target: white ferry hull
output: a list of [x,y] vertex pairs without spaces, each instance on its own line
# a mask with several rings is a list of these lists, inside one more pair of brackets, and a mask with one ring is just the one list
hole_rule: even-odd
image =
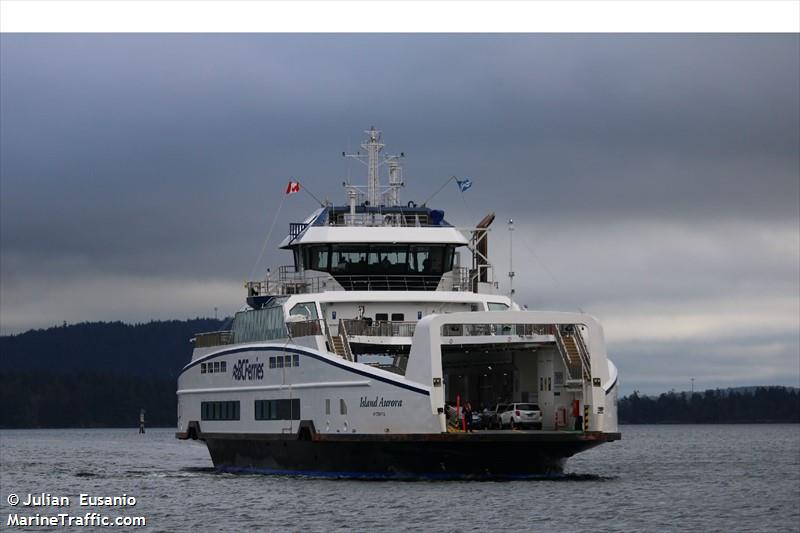
[[[603,329],[596,319],[586,314],[523,310],[509,296],[499,295],[488,258],[488,231],[495,214],[487,214],[475,228],[463,232],[445,220],[443,211],[398,200],[404,182],[398,156],[378,157],[383,146],[379,130],[369,129],[364,153],[350,154],[369,165],[367,190],[346,183],[348,203],[340,206],[327,202],[302,221],[291,223],[280,248],[291,251],[295,262],[267,272],[265,279],[245,282],[247,304],[234,315],[230,329],[196,335],[193,356],[178,378],[178,438],[205,440],[216,469],[228,471],[393,477],[511,477],[561,474],[566,458],[602,443],[619,439],[617,419],[617,370],[607,357]],[[458,432],[471,418],[476,413],[476,427],[489,422],[500,431]],[[390,171],[389,188],[381,188],[378,169],[385,163]],[[462,246],[472,251],[471,267],[460,263]],[[301,184],[290,181],[285,193],[298,192]],[[457,182],[462,191],[471,185],[468,179]],[[515,431],[534,424],[538,431]]]

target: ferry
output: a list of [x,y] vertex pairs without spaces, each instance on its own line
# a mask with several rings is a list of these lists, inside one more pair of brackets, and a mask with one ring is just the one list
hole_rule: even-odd
[[[596,318],[584,313],[528,310],[513,300],[513,290],[502,295],[487,252],[493,213],[472,227],[456,227],[447,221],[442,210],[401,200],[404,154],[384,155],[381,132],[371,127],[359,153],[346,154],[367,166],[367,185],[344,184],[346,198],[340,206],[325,201],[302,222],[291,223],[280,248],[291,253],[293,264],[267,270],[264,279],[245,282],[245,302],[226,330],[195,334],[191,359],[178,376],[177,438],[204,441],[216,469],[223,471],[389,478],[508,478],[561,474],[567,459],[577,453],[621,438],[617,422],[617,369],[607,356],[603,330]],[[286,194],[300,191],[302,184],[290,181]],[[381,174],[388,174],[388,185],[381,185]],[[530,414],[536,424],[522,424]],[[479,430],[467,426],[471,418]]]

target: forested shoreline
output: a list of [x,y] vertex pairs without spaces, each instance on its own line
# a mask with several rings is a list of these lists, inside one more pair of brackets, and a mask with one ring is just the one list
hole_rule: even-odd
[[[176,387],[179,371],[190,359],[192,346],[189,340],[195,333],[223,329],[223,321],[199,318],[185,321],[157,321],[133,325],[116,322],[84,323],[30,331],[17,335],[0,337],[0,354],[3,363],[0,369],[0,428],[89,427],[136,427],[140,410],[145,408],[147,424],[151,426],[174,426],[176,422]],[[622,424],[800,422],[800,393],[799,389],[780,387],[752,387],[748,388],[709,390],[692,394],[671,392],[655,396],[644,396],[636,392],[619,400],[619,419]]]
[[147,426],[174,426],[176,422],[176,390],[178,373],[191,358],[192,346],[190,340],[196,333],[220,330],[226,325],[222,320],[199,318],[187,320],[155,321],[139,324],[126,324],[119,322],[98,322],[67,325],[41,330],[31,330],[17,335],[0,337],[0,352],[3,364],[0,370],[0,428],[75,427],[137,427],[140,409],[145,409]]
[[643,396],[636,392],[619,400],[618,407],[619,423],[630,424],[679,423],[775,423],[800,422],[800,390],[783,387],[750,387],[744,388],[707,390],[703,392],[687,393],[667,392],[656,397]]

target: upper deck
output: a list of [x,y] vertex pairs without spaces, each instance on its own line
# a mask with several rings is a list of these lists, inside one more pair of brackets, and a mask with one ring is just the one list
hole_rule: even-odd
[[[387,156],[381,161],[377,156],[383,146],[379,132],[374,129],[368,130],[369,138],[362,146],[367,149],[364,162],[370,168],[367,188],[346,183],[347,205],[336,205],[326,202],[303,221],[291,223],[287,235],[280,244],[281,249],[292,250],[294,263],[268,272],[265,280],[247,282],[248,303],[254,307],[276,295],[338,291],[453,291],[494,292],[496,285],[489,280],[491,267],[486,256],[486,241],[489,222],[482,227],[471,230],[458,229],[445,220],[443,211],[410,202],[400,205],[399,190],[403,185],[399,156]],[[467,246],[473,253],[472,266],[461,266],[459,250]],[[384,164],[389,167],[389,186],[381,188],[378,169]],[[361,153],[352,156],[361,161]]]

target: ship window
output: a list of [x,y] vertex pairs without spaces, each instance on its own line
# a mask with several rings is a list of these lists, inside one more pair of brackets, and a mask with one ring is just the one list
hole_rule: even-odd
[[325,402],[325,413],[326,415],[330,415],[330,403],[331,403],[330,399],[326,399]]
[[226,361],[221,361],[220,364],[220,371],[222,372],[226,372]]
[[220,371],[220,362],[218,361],[216,362],[214,362],[214,372],[216,373]]
[[308,269],[322,271],[329,271],[329,262],[330,256],[329,247],[325,245],[321,246],[311,246],[305,249],[305,259],[304,266]]
[[240,401],[212,401],[210,402],[201,402],[201,420],[239,420],[240,416]]
[[293,354],[293,365],[294,367],[298,367],[300,366],[299,355],[300,354]]
[[274,356],[269,358],[269,368],[276,368],[276,356],[275,358]]
[[290,355],[285,355],[284,358],[284,367],[292,367],[292,356]]
[[201,363],[201,374],[205,374],[206,372],[206,363]]
[[388,321],[388,313],[376,313],[375,318],[376,321]]
[[381,274],[394,275],[405,274],[407,271],[408,253],[406,248],[397,246],[387,247],[379,247],[371,246],[370,248],[368,261],[370,274]]
[[255,400],[254,405],[255,420],[300,420],[300,399],[279,399],[277,400]]
[[402,313],[393,313],[391,316],[391,320],[394,321],[404,321],[404,314]]
[[340,414],[342,415],[346,415],[347,413],[347,406],[344,399],[340,399]]
[[306,317],[306,319],[317,319],[318,317],[315,302],[302,302],[304,303],[299,303],[292,307],[289,313],[291,317],[291,315],[300,315]]
[[333,246],[331,258],[331,272],[346,274],[367,274],[367,247],[347,247]]
[[440,275],[452,269],[455,253],[455,246],[438,244],[430,245],[362,245],[316,245],[305,247],[302,256],[304,268],[326,272],[336,275],[404,275],[409,274]]
[[[427,275],[442,274],[445,270],[445,260],[444,247],[440,246],[411,246],[409,251],[410,255],[409,267],[410,273]],[[452,265],[452,247],[449,247],[449,261]]]
[[488,304],[488,310],[491,311],[503,311],[509,309],[508,305],[504,303],[500,303],[490,302]]
[[284,313],[282,305],[276,305],[275,307],[238,312],[235,317],[233,325],[234,337],[236,343],[250,342],[286,338],[287,334]]
[[283,356],[277,356],[277,368],[283,368],[283,363],[284,361]]

